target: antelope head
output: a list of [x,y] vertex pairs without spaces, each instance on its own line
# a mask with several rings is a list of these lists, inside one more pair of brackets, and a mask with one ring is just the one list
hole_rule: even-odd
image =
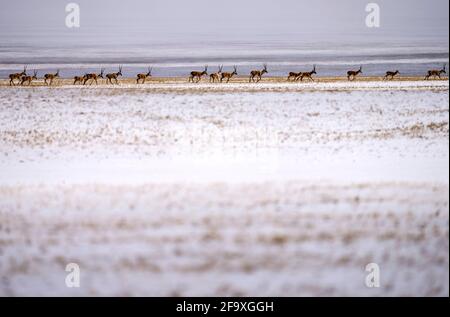
[[262,71],[261,70],[261,74],[263,74],[268,73],[267,66],[267,64],[264,64],[263,67],[264,67]]

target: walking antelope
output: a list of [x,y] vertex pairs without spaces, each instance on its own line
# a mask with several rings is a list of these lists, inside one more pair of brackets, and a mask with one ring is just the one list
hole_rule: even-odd
[[201,72],[197,71],[193,71],[190,73],[189,82],[193,82],[194,84],[194,78],[196,78],[196,82],[198,83],[204,75],[208,75],[207,72],[208,66],[205,66],[205,67],[204,71]]
[[440,70],[429,70],[425,78],[425,80],[429,80],[430,78],[431,77],[435,77],[433,78],[439,77],[437,78],[441,79],[441,74],[446,74],[446,65],[444,64],[443,68]]
[[360,66],[359,70],[355,71],[351,70],[347,72],[347,77],[349,81],[353,81],[356,77],[357,76],[362,73],[362,66]]
[[294,72],[290,72],[287,78],[287,81],[291,81],[292,78],[294,80],[292,81],[297,81],[299,77],[300,78],[302,74],[302,72],[297,72],[299,73]]
[[304,78],[307,78],[311,80],[311,81],[315,81],[314,80],[312,77],[313,74],[317,74],[316,69],[316,65],[314,65],[313,68],[314,69],[310,72],[304,72],[300,75],[300,79],[302,82]]
[[255,70],[251,71],[250,75],[249,82],[255,82],[255,77],[256,79],[257,77],[256,82],[259,82],[262,78],[262,76],[266,73],[268,73],[267,66],[265,63],[263,66],[264,67],[263,70]]
[[[100,74],[92,73],[85,74],[82,78],[83,82],[83,85],[87,85],[86,84],[90,79],[90,85],[92,85],[94,81],[98,86],[98,79],[100,78],[104,78],[104,70],[102,67]],[[74,79],[74,84],[75,82],[75,77]]]
[[33,76],[26,75],[22,76],[21,81],[20,85],[21,83],[22,87],[26,81],[27,82],[29,87],[31,84],[32,80],[37,80],[37,72],[38,71],[34,70]]
[[[107,81],[107,83],[114,84],[119,84],[118,79],[119,76],[122,76],[122,66],[119,66],[119,71],[115,73],[110,73],[106,75]],[[114,80],[114,83],[111,81]]]
[[384,76],[383,80],[393,80],[396,75],[400,74],[401,73],[397,70],[395,71],[387,71],[385,76]]
[[226,77],[227,81],[226,80],[227,84],[233,76],[237,75],[237,68],[238,67],[234,66],[233,72],[229,73],[229,72],[222,73],[221,76],[220,82],[224,82],[223,81]]
[[25,66],[24,65],[24,70],[20,73],[14,73],[9,75],[10,83],[9,81],[10,86],[14,86],[15,85],[14,80],[18,80],[19,84],[20,82],[22,77],[25,76],[26,76],[26,71],[27,67]]
[[76,83],[82,84],[83,84],[83,83],[85,79],[86,75],[82,75],[84,76],[75,76],[74,79],[73,85],[78,84]]
[[151,69],[149,66],[148,71],[145,75],[144,73],[137,74],[137,78],[136,82],[138,85],[141,80],[142,84],[144,84],[147,78],[152,76],[152,67]]
[[219,66],[218,71],[219,72],[210,74],[210,82],[216,83],[214,82],[218,81],[217,82],[219,81],[222,74],[223,65],[221,66]]
[[51,86],[53,82],[54,79],[59,78],[59,68],[56,73],[52,74],[54,73],[45,74],[44,77],[44,81],[46,85],[50,85]]

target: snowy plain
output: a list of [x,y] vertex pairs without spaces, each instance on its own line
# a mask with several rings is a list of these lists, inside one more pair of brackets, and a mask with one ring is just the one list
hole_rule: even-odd
[[[75,87],[0,87],[0,295],[124,295],[323,296],[327,295],[382,296],[448,296],[449,232],[448,222],[449,154],[449,81],[368,82],[232,84],[228,85],[165,83],[161,84]],[[67,288],[65,284],[65,265],[72,262],[79,263],[82,273],[81,288]],[[372,261],[380,265],[381,288],[367,288],[365,266]]]

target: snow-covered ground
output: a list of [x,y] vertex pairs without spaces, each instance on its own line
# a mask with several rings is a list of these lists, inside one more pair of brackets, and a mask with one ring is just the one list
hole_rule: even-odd
[[[120,86],[0,88],[0,295],[327,295],[386,296],[409,295],[449,296],[449,258],[449,105],[448,81],[420,81],[374,82],[297,84],[277,83],[215,85],[170,83]],[[65,265],[72,262],[79,263],[81,270],[81,288],[67,288],[65,284]],[[381,288],[367,288],[365,265],[377,262],[381,271]]]

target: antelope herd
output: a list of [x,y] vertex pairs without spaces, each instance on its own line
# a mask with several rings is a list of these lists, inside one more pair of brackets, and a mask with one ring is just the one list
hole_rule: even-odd
[[210,74],[210,82],[214,83],[215,82],[220,80],[220,77],[222,73],[223,67],[223,65],[218,67],[218,71],[219,72]]
[[228,83],[233,76],[237,75],[237,68],[235,65],[234,68],[233,72],[229,73],[229,72],[222,73],[221,75],[220,82],[223,82],[224,79],[228,79],[227,80],[226,82]]
[[352,70],[348,71],[347,73],[347,77],[349,81],[351,81],[355,80],[358,75],[361,74],[362,74],[362,66],[360,66],[359,70],[356,71]]
[[27,82],[29,87],[31,84],[32,80],[37,80],[37,71],[34,71],[33,76],[26,75],[22,76],[20,85],[24,85],[25,82]]
[[197,83],[201,80],[202,76],[207,75],[208,66],[205,66],[205,68],[202,72],[198,71],[193,71],[190,73],[189,82],[195,83],[194,82],[194,78],[196,83]]
[[440,80],[442,74],[446,74],[446,65],[444,65],[442,69],[438,70],[429,70],[426,76],[425,75],[425,80],[429,80],[431,76],[435,78],[438,77]]
[[57,72],[53,74],[54,73],[45,74],[44,77],[44,81],[46,85],[50,85],[51,86],[53,82],[54,79],[59,78],[59,70],[57,70]]
[[144,84],[147,78],[153,76],[151,75],[152,71],[152,68],[150,67],[149,66],[148,71],[146,74],[142,73],[141,74],[137,74],[137,78],[136,83],[138,84],[140,83]]
[[400,74],[401,73],[397,70],[396,71],[392,72],[394,71],[387,71],[385,76],[384,76],[383,80],[393,80],[396,75]]
[[[104,75],[105,68],[100,69],[100,73],[87,73],[82,76],[77,76],[73,77],[73,85],[91,85],[94,83],[98,85],[98,79],[106,79],[106,84],[119,85],[119,79],[122,75],[122,66],[119,66],[118,71]],[[32,76],[27,75],[27,67],[25,66],[22,72],[9,74],[9,86],[22,85],[23,87],[26,83],[29,87],[33,81],[38,80],[37,72],[35,69]],[[220,83],[224,82],[229,83],[232,78],[238,75],[236,66],[235,65],[232,72],[223,72],[223,65],[219,65],[218,71],[209,75],[209,81],[212,83]],[[315,64],[311,72],[291,72],[288,74],[287,81],[303,81],[304,78],[314,82],[313,75],[317,75],[316,68]],[[252,70],[250,73],[249,82],[257,83],[261,81],[264,74],[268,73],[267,65],[264,63],[262,70]],[[205,66],[203,71],[191,71],[187,82],[199,83],[203,76],[208,76],[208,66]],[[446,67],[445,63],[441,69],[432,69],[427,72],[424,80],[437,79],[441,79],[443,74],[446,74]],[[60,78],[60,72],[58,69],[55,73],[50,73],[44,74],[43,78],[46,85],[51,86],[54,80]],[[136,75],[136,84],[144,84],[148,78],[152,77],[152,67],[149,67],[147,73],[140,73]],[[356,80],[358,75],[362,74],[362,66],[357,70],[349,70],[347,73],[347,80],[352,81]],[[387,71],[382,80],[392,80],[401,73],[396,69],[395,71]]]
[[[107,80],[106,82],[110,84],[119,84],[118,79],[119,76],[122,76],[122,66],[119,66],[119,71],[115,73],[110,73],[106,75]],[[114,83],[113,81],[114,79]]]
[[20,82],[22,78],[22,77],[27,76],[26,73],[27,67],[25,66],[23,71],[20,73],[14,73],[9,75],[10,83],[10,85],[15,85],[14,82],[14,80],[18,80]]
[[81,77],[81,79],[80,81],[80,77],[76,76],[75,76],[74,80],[74,84],[78,81],[82,82],[84,86],[87,82],[90,81],[90,86],[95,81],[96,84],[98,84],[98,79],[101,78],[103,79],[104,69],[101,69],[101,70],[100,74],[92,73],[88,73]]
[[[262,76],[266,73],[268,73],[267,66],[265,63],[263,66],[264,68],[261,70],[255,70],[251,71],[250,75],[249,82],[259,82],[262,78]],[[256,81],[255,79],[256,77]]]

